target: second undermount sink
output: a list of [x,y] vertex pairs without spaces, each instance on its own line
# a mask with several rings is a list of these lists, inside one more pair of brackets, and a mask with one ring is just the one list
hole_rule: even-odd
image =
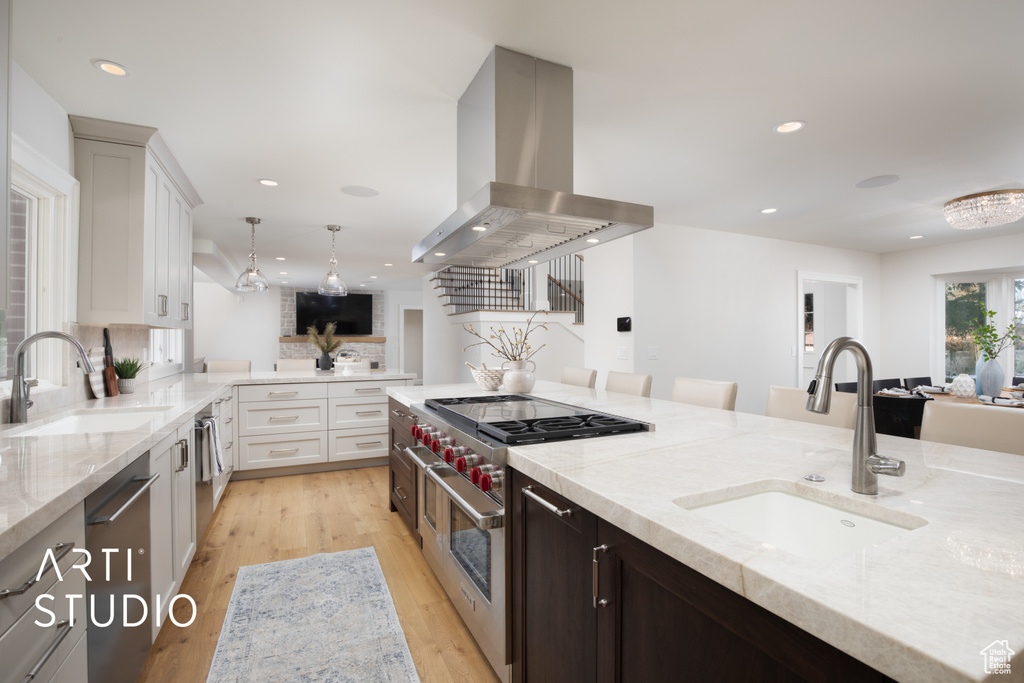
[[794,483],[780,480],[754,483],[714,495],[676,499],[676,504],[758,541],[768,547],[777,548],[806,559],[828,559],[851,554],[863,548],[888,541],[927,524],[927,520],[904,512],[818,490],[804,492]]
[[113,411],[84,410],[78,411],[56,421],[17,433],[16,436],[23,437],[129,431],[160,417],[164,411],[170,410],[173,406],[154,406],[145,408],[135,408],[127,410]]

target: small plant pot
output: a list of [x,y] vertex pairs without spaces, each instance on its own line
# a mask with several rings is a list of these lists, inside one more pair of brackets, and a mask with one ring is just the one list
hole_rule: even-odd
[[119,392],[125,394],[130,394],[135,392],[137,378],[124,379],[126,378],[117,378],[117,384]]

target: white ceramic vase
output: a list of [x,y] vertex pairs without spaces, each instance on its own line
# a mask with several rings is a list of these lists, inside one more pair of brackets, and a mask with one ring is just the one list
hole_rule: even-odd
[[960,374],[951,382],[950,390],[954,395],[960,398],[967,398],[975,395],[975,382],[968,374]]
[[977,376],[977,383],[980,390],[980,395],[985,395],[995,397],[999,396],[1002,392],[1005,376],[1002,368],[998,361],[994,359],[986,362],[982,366]]
[[[532,372],[536,370],[536,365],[531,361],[507,361],[502,364],[502,369],[506,370],[502,383],[503,390],[510,393],[527,393],[533,389],[536,380]],[[528,371],[526,368],[527,364],[532,365],[533,369]]]

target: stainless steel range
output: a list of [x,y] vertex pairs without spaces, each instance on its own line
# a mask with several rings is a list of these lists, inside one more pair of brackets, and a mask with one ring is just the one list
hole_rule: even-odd
[[652,430],[653,426],[643,422],[525,395],[486,396],[430,399],[410,409],[419,420],[411,429],[417,445],[405,450],[418,468],[418,516],[424,556],[502,681],[510,680],[507,609],[510,599],[508,581],[509,569],[504,528],[505,473],[508,447]]

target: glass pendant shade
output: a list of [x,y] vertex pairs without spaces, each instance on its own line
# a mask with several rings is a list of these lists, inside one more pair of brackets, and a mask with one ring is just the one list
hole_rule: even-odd
[[951,226],[957,229],[976,229],[1007,224],[1024,218],[1024,190],[1000,190],[969,195],[949,201],[944,206],[944,215]]
[[325,276],[321,281],[318,290],[318,294],[329,296],[346,296],[348,293],[347,287],[344,281],[340,276],[337,269],[337,260],[335,254],[335,234],[341,227],[337,225],[330,225],[326,228],[332,232],[332,253],[329,270]]
[[248,268],[243,272],[236,281],[235,287],[236,291],[243,292],[263,292],[269,290],[269,283],[266,277],[262,274],[258,268],[256,260],[255,237],[255,225],[261,222],[259,218],[251,217],[245,219],[251,226],[251,249]]

